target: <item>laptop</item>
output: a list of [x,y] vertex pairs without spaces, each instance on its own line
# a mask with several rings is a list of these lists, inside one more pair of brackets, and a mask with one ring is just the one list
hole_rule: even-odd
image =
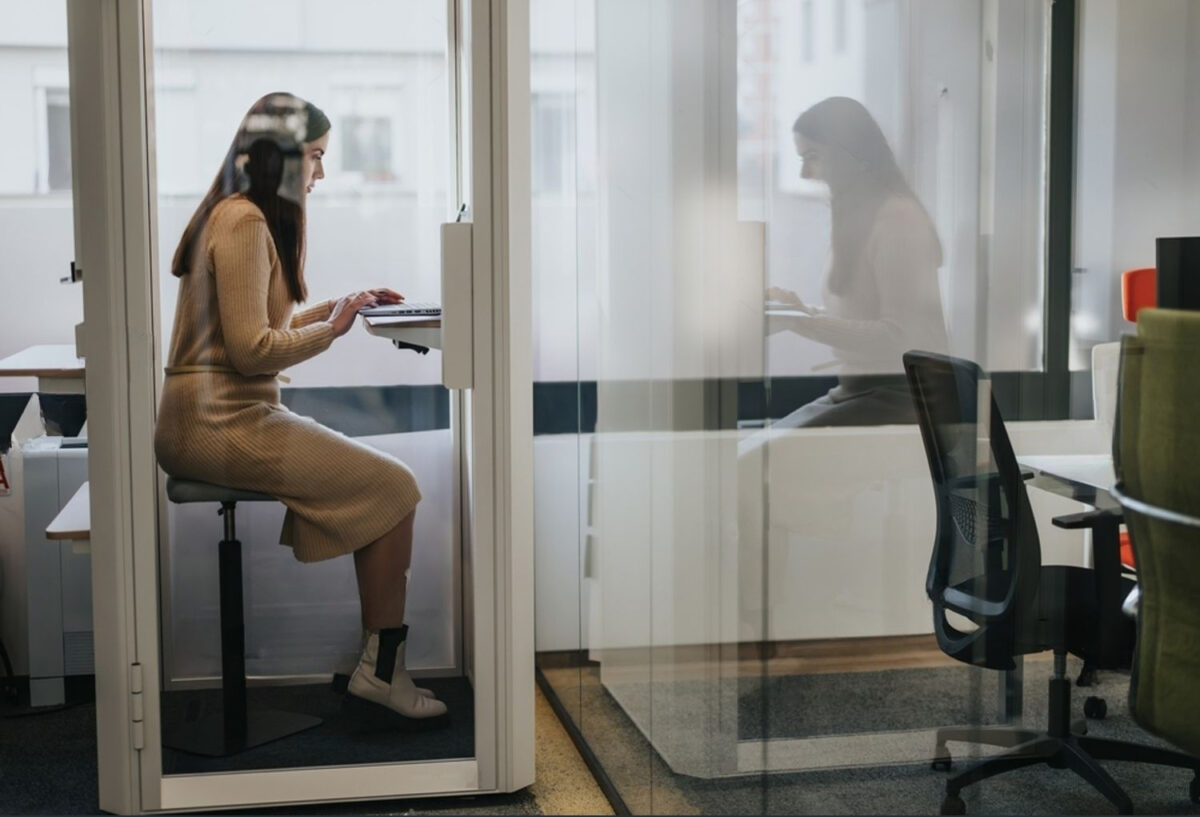
[[418,302],[414,301],[397,304],[382,305],[360,309],[359,314],[367,318],[384,317],[415,317],[419,316],[432,317],[440,316],[442,311],[440,304],[432,302]]

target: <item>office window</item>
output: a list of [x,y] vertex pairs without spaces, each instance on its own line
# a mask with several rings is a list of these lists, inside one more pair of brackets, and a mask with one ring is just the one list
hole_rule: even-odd
[[740,3],[737,8],[737,159],[739,218],[760,221],[766,220],[766,204],[769,193],[773,124],[772,115],[772,73],[776,56],[772,38],[776,22],[769,2]]
[[532,136],[531,153],[533,176],[533,191],[535,195],[565,194],[574,189],[575,113],[575,104],[572,95],[564,93],[534,93],[531,100],[532,118]]
[[388,117],[351,115],[342,118],[343,141],[342,162],[343,170],[362,173],[365,181],[393,181],[396,177],[392,160],[392,122]]
[[[171,71],[164,67],[156,76],[156,93],[153,100],[154,109],[157,188],[160,196],[199,197],[212,182],[215,170],[211,149],[202,139],[196,94],[195,77],[193,73]],[[225,137],[213,134],[214,143]]]
[[69,96],[66,88],[55,88],[45,90],[45,124],[46,142],[45,147],[44,182],[40,188],[45,192],[71,191],[72,185]]
[[[1076,166],[1070,349],[1070,367],[1077,371],[1090,369],[1092,346],[1116,340],[1135,326],[1123,318],[1120,276],[1129,269],[1155,266],[1157,237],[1196,235],[1200,201],[1197,184],[1200,179],[1200,137],[1195,126],[1192,101],[1200,71],[1200,49],[1186,34],[1195,19],[1192,4],[1147,3],[1141,4],[1086,0],[1079,4],[1079,72],[1075,138]],[[1076,404],[1086,406],[1091,396],[1082,388]]]
[[806,63],[812,63],[815,57],[814,32],[814,0],[804,0],[801,4],[800,49],[801,60]]
[[[0,93],[6,100],[0,155],[0,245],[5,253],[0,265],[0,302],[7,306],[0,329],[0,357],[6,357],[34,345],[68,343],[73,337],[73,326],[82,320],[82,287],[59,284],[75,257],[66,14],[66,3],[62,0],[21,5],[19,13],[6,13],[0,26]],[[0,377],[0,393],[26,393],[37,388],[36,377]],[[24,660],[24,635],[9,641],[11,626],[3,632],[14,659]],[[14,602],[24,609],[24,589]],[[33,43],[45,43],[45,47],[29,47]],[[10,577],[7,588],[15,586]]]
[[848,33],[848,18],[847,0],[833,0],[833,39],[834,51],[839,54],[846,52]]

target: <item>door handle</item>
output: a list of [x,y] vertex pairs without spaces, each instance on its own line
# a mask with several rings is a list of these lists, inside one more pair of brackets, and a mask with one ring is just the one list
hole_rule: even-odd
[[468,389],[473,387],[473,293],[472,223],[457,221],[441,224],[442,294],[441,332],[442,336],[442,379],[445,386],[451,389]]
[[76,283],[82,280],[83,272],[83,268],[77,267],[75,261],[70,261],[70,272],[69,276],[60,278],[59,281],[64,284]]

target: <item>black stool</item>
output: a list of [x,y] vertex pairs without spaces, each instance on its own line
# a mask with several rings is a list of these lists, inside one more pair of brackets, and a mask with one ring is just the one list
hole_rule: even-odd
[[244,620],[241,545],[235,536],[235,508],[238,501],[278,501],[275,497],[261,493],[237,490],[200,482],[171,478],[167,482],[167,496],[174,503],[220,503],[224,522],[224,537],[219,544],[219,570],[223,708],[220,716],[206,712],[196,719],[163,726],[163,746],[195,754],[216,757],[233,755],[254,747],[319,725],[323,720],[312,716],[265,709],[248,710],[246,693]]

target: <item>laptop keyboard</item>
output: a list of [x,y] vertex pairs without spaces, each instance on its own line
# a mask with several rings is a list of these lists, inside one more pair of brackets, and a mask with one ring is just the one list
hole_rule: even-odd
[[441,315],[441,305],[434,302],[404,302],[406,303],[367,307],[360,310],[360,314],[373,317],[382,316],[427,315]]

